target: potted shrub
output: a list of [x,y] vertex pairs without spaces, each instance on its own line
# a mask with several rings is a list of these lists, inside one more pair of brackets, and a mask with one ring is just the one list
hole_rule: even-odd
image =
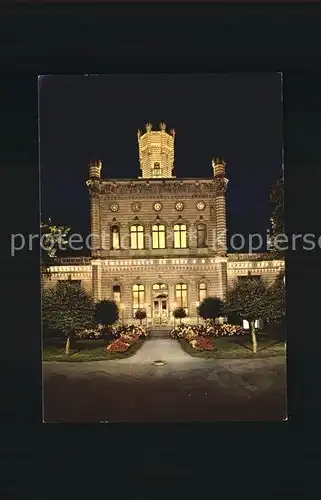
[[215,319],[223,314],[223,303],[221,299],[216,297],[206,297],[200,304],[197,309],[198,314],[201,318],[209,320],[214,328],[215,323]]
[[147,314],[146,316],[146,311],[143,309],[138,309],[137,311],[136,309],[135,315],[135,319],[139,320],[140,321],[140,325],[142,325],[142,320],[146,318]]
[[95,312],[95,319],[98,324],[102,324],[105,328],[105,334],[108,339],[111,338],[110,326],[114,324],[118,320],[119,316],[119,310],[117,305],[115,301],[109,300],[103,300],[96,303]]
[[173,315],[175,319],[179,319],[181,324],[182,319],[186,317],[187,315],[185,309],[182,307],[178,307],[173,311]]

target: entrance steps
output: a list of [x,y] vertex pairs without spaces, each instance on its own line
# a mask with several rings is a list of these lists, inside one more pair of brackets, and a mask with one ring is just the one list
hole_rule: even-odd
[[170,338],[171,327],[151,327],[149,330],[149,336],[151,339],[158,338]]

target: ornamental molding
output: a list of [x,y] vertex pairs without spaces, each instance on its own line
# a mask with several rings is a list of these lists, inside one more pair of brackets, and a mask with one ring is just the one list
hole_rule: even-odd
[[212,179],[207,181],[197,180],[190,182],[177,180],[168,182],[140,182],[130,181],[126,182],[102,181],[99,185],[91,186],[90,191],[92,195],[99,193],[103,199],[113,200],[130,198],[139,199],[146,198],[144,199],[170,198],[181,195],[187,198],[206,198],[215,196],[216,191],[218,194],[222,189],[222,183],[223,179]]
[[224,195],[227,189],[228,180],[225,178],[216,178],[215,181],[216,193],[219,197],[220,196]]
[[158,215],[155,217],[150,221],[149,221],[148,225],[150,228],[154,225],[164,225],[166,229],[171,227],[171,222],[165,219]]
[[216,220],[216,213],[215,206],[214,202],[210,204],[210,221],[214,222],[215,224]]

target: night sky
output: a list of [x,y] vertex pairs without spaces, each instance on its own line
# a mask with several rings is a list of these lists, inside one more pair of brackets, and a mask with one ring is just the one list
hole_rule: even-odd
[[39,78],[40,154],[40,164],[42,207],[42,221],[51,216],[53,222],[68,225],[73,231],[86,235],[89,229],[89,198],[85,182],[88,177],[88,163],[92,157],[103,161],[102,177],[119,178],[137,178],[140,174],[136,131],[149,120],[157,130],[160,121],[165,121],[167,128],[176,130],[174,175],[178,177],[212,177],[211,157],[223,157],[227,163],[228,190],[227,209],[229,237],[235,232],[245,234],[257,232],[265,234],[268,227],[271,208],[269,201],[269,192],[275,180],[282,173],[282,83],[280,74],[249,74],[241,74],[188,76],[183,75],[139,76],[47,76]]

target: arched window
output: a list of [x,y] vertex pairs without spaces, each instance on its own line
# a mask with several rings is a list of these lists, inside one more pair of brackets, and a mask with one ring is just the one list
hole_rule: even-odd
[[185,309],[186,315],[188,312],[187,292],[187,284],[183,283],[179,283],[181,284],[176,284],[175,289],[175,297],[176,305],[177,307],[181,307]]
[[144,229],[142,225],[134,225],[130,228],[131,248],[132,249],[144,249]]
[[154,284],[152,288],[154,290],[152,291],[162,290],[166,290],[168,289],[168,285],[163,283],[158,283]]
[[199,302],[201,302],[206,298],[207,294],[207,284],[203,282],[200,282],[198,286],[198,298]]
[[161,170],[160,164],[159,162],[155,162],[153,168],[153,176],[154,178],[158,178],[162,177],[162,168]]
[[113,299],[119,306],[121,299],[121,289],[120,285],[116,285],[118,284],[114,285],[113,286]]
[[132,295],[133,313],[133,317],[135,317],[135,313],[138,309],[142,309],[144,308],[145,294],[145,289],[144,285],[140,284],[134,284],[132,288]]
[[206,247],[206,228],[205,224],[201,224],[203,223],[197,225],[197,246],[198,248],[202,248]]
[[161,224],[157,224],[152,226],[152,248],[155,249],[164,249],[165,247],[165,226]]
[[187,248],[187,228],[185,224],[175,224],[174,227],[174,248]]
[[111,249],[114,250],[119,250],[120,248],[120,238],[119,227],[117,226],[112,226],[111,229]]

